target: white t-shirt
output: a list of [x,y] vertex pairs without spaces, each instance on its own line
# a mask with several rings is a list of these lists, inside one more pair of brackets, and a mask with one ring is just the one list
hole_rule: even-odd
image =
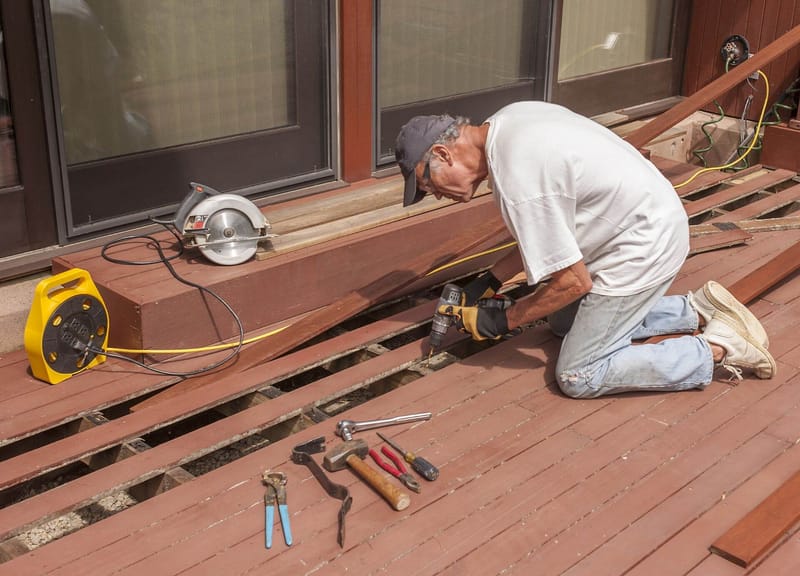
[[533,284],[583,259],[593,281],[592,292],[607,295],[631,295],[660,284],[677,274],[689,251],[689,239],[687,215],[671,183],[631,145],[600,124],[560,106],[542,102],[519,102],[505,107],[486,120],[490,125],[486,145],[490,185],[505,222],[519,245],[529,283]]

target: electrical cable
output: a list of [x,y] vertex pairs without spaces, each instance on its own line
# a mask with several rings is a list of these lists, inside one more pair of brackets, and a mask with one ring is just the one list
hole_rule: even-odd
[[[238,332],[238,338],[237,342],[221,345],[191,349],[195,352],[202,352],[230,348],[234,349],[227,356],[204,367],[194,370],[179,372],[166,370],[149,365],[119,353],[119,352],[151,354],[146,350],[129,350],[108,348],[104,349],[90,345],[86,348],[94,353],[126,361],[156,373],[168,376],[189,377],[209,372],[227,363],[237,356],[245,342],[243,325],[241,320],[229,303],[211,289],[181,277],[170,262],[183,254],[183,245],[180,237],[167,221],[151,219],[155,223],[160,224],[170,232],[176,238],[179,248],[175,255],[167,257],[162,246],[161,241],[148,234],[126,236],[107,243],[101,248],[101,256],[109,262],[126,265],[134,265],[138,266],[162,263],[176,280],[184,284],[197,289],[220,302],[233,318],[237,326]],[[158,259],[150,261],[136,261],[117,258],[109,255],[108,250],[117,245],[137,240],[144,240],[154,247],[158,254]],[[180,353],[185,351],[171,351],[168,353]]]
[[[712,167],[700,169],[685,181],[673,187],[677,189],[690,183],[701,174],[706,172],[718,170],[720,171],[730,167],[736,164],[748,155],[752,150],[758,138],[754,137],[746,151],[736,159],[734,161],[721,166]],[[768,79],[762,71],[758,70],[758,74],[764,79],[766,87],[765,92],[765,96],[760,115],[755,130],[754,134],[759,134],[766,110],[770,92]]]
[[720,115],[718,118],[709,120],[701,124],[701,130],[705,136],[708,143],[708,146],[704,148],[699,148],[692,151],[693,156],[702,162],[703,167],[707,167],[707,162],[705,158],[705,154],[714,148],[714,141],[713,137],[707,129],[708,126],[721,122],[725,117],[725,113],[718,101],[714,100],[714,103],[717,107]]

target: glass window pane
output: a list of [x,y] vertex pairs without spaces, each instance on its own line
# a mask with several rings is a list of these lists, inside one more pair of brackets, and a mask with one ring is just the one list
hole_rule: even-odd
[[68,165],[144,151],[218,139],[293,124],[296,106],[293,25],[288,0],[77,0],[50,0],[55,44],[58,83],[65,148]]
[[378,101],[380,109],[498,87],[517,82],[528,72],[528,57],[523,49],[523,12],[525,0],[505,0],[488,2],[484,0],[441,0],[437,2],[426,0],[381,0],[379,4],[380,15],[379,32],[379,74]]
[[0,187],[19,185],[19,178],[13,120],[11,114],[9,95],[5,52],[3,38],[2,24],[0,24]]
[[669,56],[672,7],[674,0],[607,0],[600,2],[596,0],[563,0],[558,72],[559,80],[635,65]]

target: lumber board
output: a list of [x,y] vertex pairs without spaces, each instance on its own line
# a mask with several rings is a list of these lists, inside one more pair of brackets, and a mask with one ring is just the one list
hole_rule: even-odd
[[752,238],[752,235],[742,230],[729,230],[727,231],[721,231],[715,234],[707,234],[702,236],[690,238],[690,255],[743,244]]
[[743,567],[748,567],[761,556],[795,525],[800,521],[800,470],[794,474],[782,485],[709,546],[711,551]]
[[711,82],[686,99],[665,112],[626,137],[627,141],[637,148],[642,148],[654,138],[686,118],[714,99],[719,97],[746,80],[749,76],[795,47],[800,43],[800,25],[792,28],[784,34],[769,44],[763,47],[749,59],[729,71]]
[[729,291],[741,302],[747,304],[769,289],[796,272],[800,267],[800,241],[787,248],[756,269],[728,287]]
[[[358,290],[353,291],[337,301],[310,314],[265,342],[259,342],[249,346],[242,351],[232,367],[239,371],[262,364],[283,354],[371,306],[401,293],[403,289],[442,264],[441,254],[449,254],[451,261],[471,253],[478,247],[504,231],[506,227],[501,220],[490,219],[463,234],[452,234],[449,239],[439,244],[433,252],[424,252],[395,270]],[[176,395],[196,390],[217,378],[215,373],[182,381],[146,400],[131,407],[132,412],[154,405]]]
[[[384,224],[408,218],[434,210],[445,208],[454,202],[437,200],[432,196],[427,196],[421,201],[409,207],[403,207],[396,202],[401,195],[402,180],[391,183],[388,187],[390,195],[386,199],[386,186],[377,189],[369,188],[350,198],[327,201],[315,206],[314,212],[309,215],[307,206],[304,210],[293,209],[286,214],[278,213],[272,215],[277,223],[272,229],[278,236],[270,240],[268,247],[260,247],[255,256],[256,260],[264,260],[288,252],[374,228]],[[487,185],[484,181],[476,192],[474,198],[490,193]],[[375,195],[384,202],[375,202]]]

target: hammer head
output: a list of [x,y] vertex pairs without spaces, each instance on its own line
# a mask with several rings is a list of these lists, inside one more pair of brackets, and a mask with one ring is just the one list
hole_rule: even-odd
[[323,465],[326,470],[333,472],[341,470],[347,467],[347,458],[352,454],[356,454],[359,458],[364,459],[368,453],[369,449],[365,440],[361,439],[352,439],[344,442],[340,444],[326,454],[323,459]]

